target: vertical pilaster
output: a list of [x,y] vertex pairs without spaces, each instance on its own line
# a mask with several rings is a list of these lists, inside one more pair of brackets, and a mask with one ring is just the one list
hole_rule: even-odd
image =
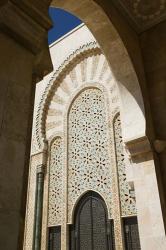
[[119,191],[118,176],[116,164],[114,164],[113,170],[112,187],[112,191],[113,199],[112,203],[113,211],[112,211],[114,223],[115,242],[115,244],[116,250],[122,250],[124,249],[123,236],[122,224],[121,217],[120,199],[119,195]]
[[130,142],[126,143],[130,153],[133,166],[133,173],[134,177],[133,178],[135,190],[137,207],[137,213],[139,229],[140,240],[141,246],[141,250],[154,250],[158,249],[162,250],[166,249],[166,237],[164,227],[164,223],[162,214],[161,205],[157,180],[156,173],[156,169],[155,160],[153,156],[154,155],[151,146],[147,137],[139,138]]
[[[64,139],[64,143],[65,147],[64,148],[64,164],[63,168],[64,180],[63,200],[63,210],[64,208],[63,215],[62,230],[62,232],[61,237],[62,235],[61,242],[62,250],[68,250],[69,248],[69,239],[68,216],[68,154],[67,147],[68,149],[68,144],[67,137],[68,139],[67,132],[67,127],[66,127]],[[66,125],[67,123],[67,119],[65,123]]]
[[41,248],[41,240],[42,222],[42,217],[43,203],[43,199],[44,181],[44,177],[45,167],[44,165],[40,165],[37,167],[36,176],[36,196],[35,203],[34,228],[33,250],[40,250]]
[[[118,162],[116,150],[117,150],[116,147],[112,147],[112,151],[111,154],[116,157],[112,157],[111,165],[112,173],[112,183],[111,187],[112,193],[112,216],[114,223],[115,244],[115,246],[116,250],[124,250],[124,242],[122,222],[121,216],[121,212],[120,193],[119,188],[118,169]],[[112,129],[112,138],[114,138],[114,133]]]

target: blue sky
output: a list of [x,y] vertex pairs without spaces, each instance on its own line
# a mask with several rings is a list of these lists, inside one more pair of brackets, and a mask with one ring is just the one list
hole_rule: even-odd
[[50,7],[49,10],[49,14],[52,20],[53,24],[53,28],[49,31],[48,36],[48,43],[49,45],[56,41],[58,39],[63,36],[70,31],[82,23],[82,21],[75,16],[71,14],[70,13],[58,8]]

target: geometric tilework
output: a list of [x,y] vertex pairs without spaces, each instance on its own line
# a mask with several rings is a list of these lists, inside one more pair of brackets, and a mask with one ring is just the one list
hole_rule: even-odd
[[[72,216],[71,212],[76,202],[83,193],[92,190],[100,193],[107,203],[110,217],[111,217],[112,202],[111,181],[112,175],[108,150],[109,152],[108,123],[106,113],[104,98],[102,91],[96,88],[90,88],[81,92],[73,102],[71,106],[68,118],[68,217],[69,221]],[[59,225],[62,223],[63,189],[63,147],[61,138],[57,137],[54,141],[51,147],[49,179],[49,206],[48,225]],[[131,189],[126,179],[125,166],[125,161],[124,148],[122,138],[120,116],[119,114],[114,121],[114,131],[118,173],[121,208],[121,215],[123,216],[136,215],[136,209],[135,194]]]
[[62,208],[63,188],[62,181],[63,175],[63,157],[62,139],[59,137],[54,140],[54,141],[51,146],[50,166],[49,175],[49,207],[48,224],[49,226],[54,225],[54,226],[59,225],[61,224],[62,220]]
[[108,150],[109,150],[108,143],[108,125],[105,106],[104,97],[102,91],[96,88],[89,88],[80,93],[77,97],[72,104],[69,114],[68,121],[68,214],[71,219],[71,212],[73,207],[80,196],[80,195],[89,190],[93,190],[100,193],[104,198],[106,202],[109,207],[109,212],[111,216],[111,170],[109,157]]
[[121,209],[121,215],[124,216],[135,215],[136,213],[136,205],[135,196],[134,192],[129,185],[126,179],[125,162],[124,146],[123,144],[121,126],[120,115],[119,115],[115,118],[114,122],[114,126],[115,144],[116,148],[117,164],[118,168],[119,188],[120,193]]

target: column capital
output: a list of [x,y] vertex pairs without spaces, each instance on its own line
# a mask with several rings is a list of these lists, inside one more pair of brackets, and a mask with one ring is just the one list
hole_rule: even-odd
[[36,169],[36,173],[45,173],[45,172],[47,168],[47,151],[43,151],[45,152],[41,152],[37,154],[31,156],[31,160],[33,163],[31,164],[34,164],[34,168]]
[[38,165],[36,169],[36,172],[37,174],[42,173],[44,174],[45,172],[46,166],[43,164],[39,165]]

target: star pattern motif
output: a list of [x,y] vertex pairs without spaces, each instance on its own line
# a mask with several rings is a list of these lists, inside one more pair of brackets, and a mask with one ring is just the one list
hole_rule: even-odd
[[111,170],[110,163],[108,155],[108,150],[107,121],[105,109],[104,98],[103,93],[98,89],[93,88],[85,90],[76,98],[71,107],[69,115],[68,126],[68,158],[69,162],[68,177],[68,211],[71,211],[76,201],[82,193],[92,189],[97,192],[104,195],[104,197],[107,197],[107,203],[109,204],[110,212],[111,214],[111,195],[112,197],[110,186],[111,188]]

